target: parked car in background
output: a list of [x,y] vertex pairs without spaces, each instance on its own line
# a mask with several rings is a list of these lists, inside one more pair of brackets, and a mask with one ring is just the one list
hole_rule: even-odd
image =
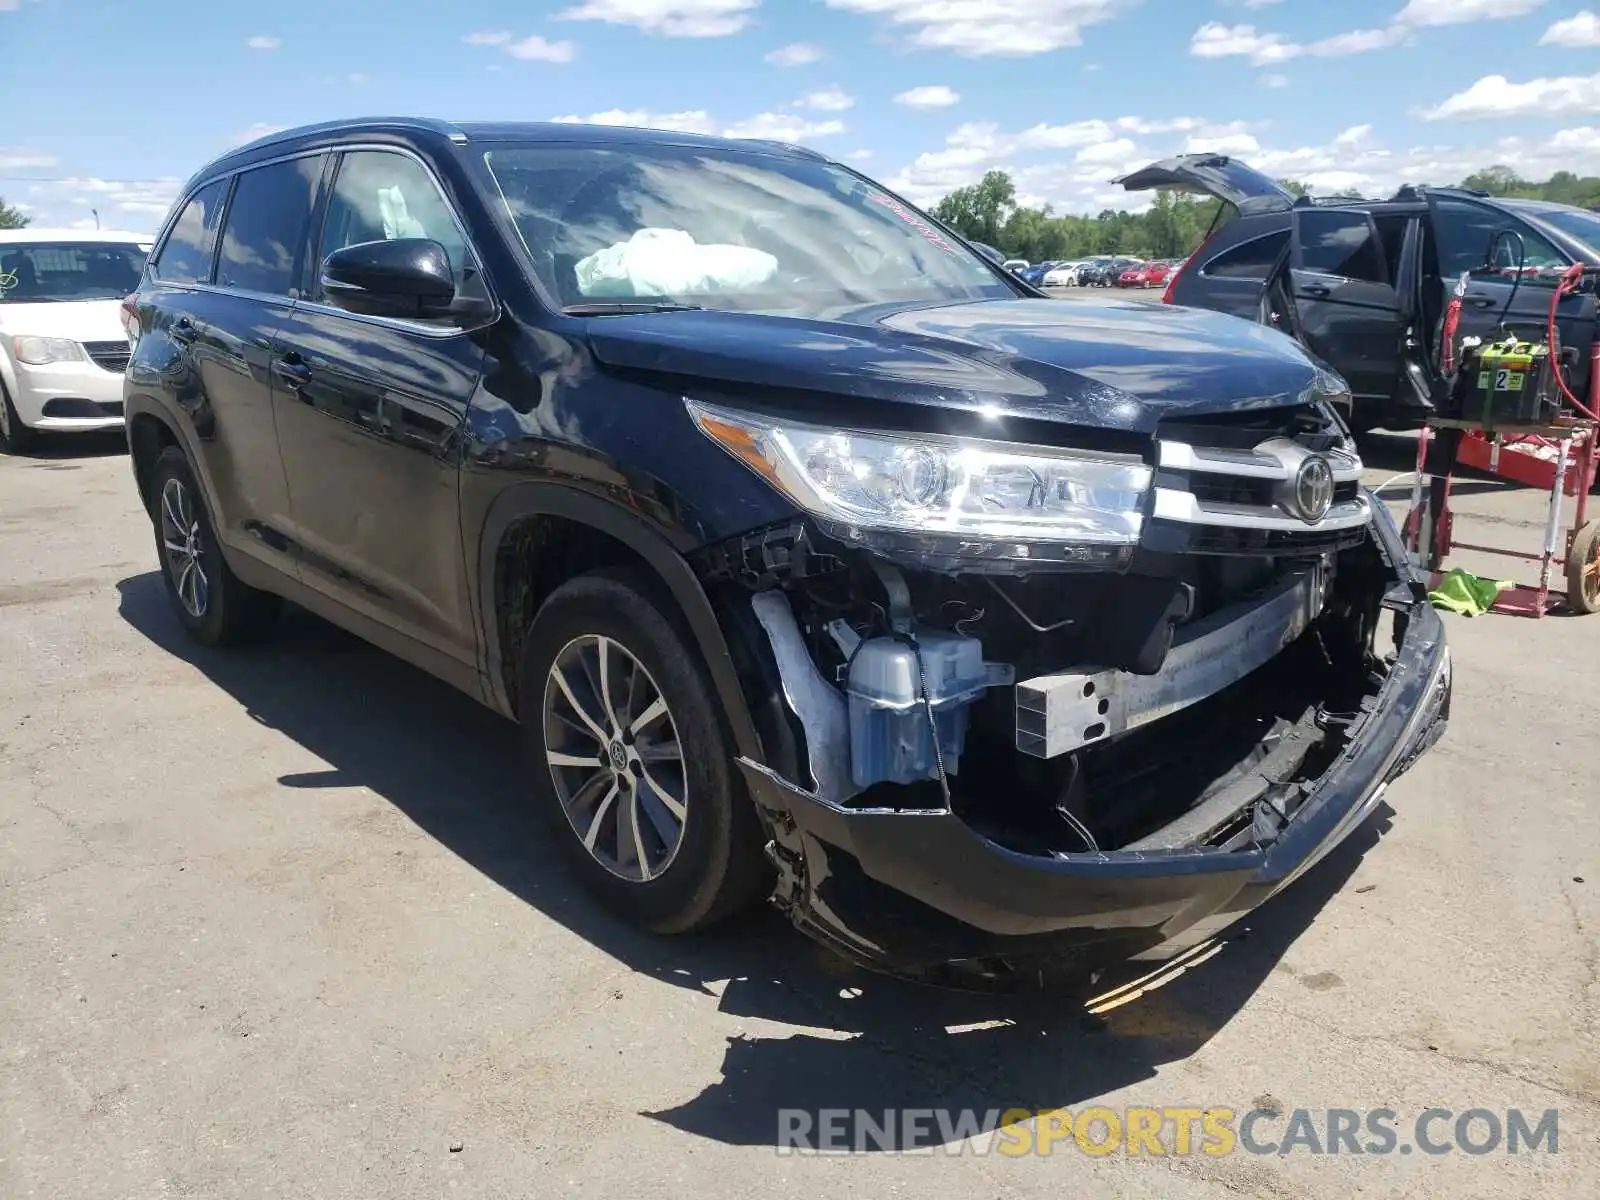
[[1147,288],[1164,287],[1173,273],[1176,264],[1169,260],[1157,260],[1146,264],[1143,272],[1142,285]]
[[1043,277],[1041,286],[1057,288],[1075,286],[1077,272],[1082,264],[1082,260],[1062,260],[1053,263]]
[[1101,260],[1097,263],[1082,270],[1079,277],[1080,286],[1112,287],[1117,285],[1123,272],[1138,265],[1141,260],[1125,257],[1114,257]]
[[1145,286],[1148,268],[1148,263],[1138,262],[1123,270],[1117,277],[1115,281],[1116,286],[1123,287],[1141,287]]
[[1003,268],[1015,274],[1017,274],[1027,269],[1031,265],[1028,260],[1022,259],[1007,259],[1002,264]]
[[1020,279],[1034,287],[1042,286],[1044,277],[1058,264],[1052,260],[1047,260],[1032,265],[1016,273]]
[[119,317],[119,301],[136,287],[150,244],[148,236],[129,232],[27,228],[0,231],[0,452],[23,450],[40,431],[81,432],[120,428],[123,423],[122,373],[128,359],[128,341]]
[[448,123],[394,118],[291,129],[228,152],[185,184],[125,311],[135,346],[125,383],[131,468],[176,624],[205,646],[265,636],[284,597],[433,673],[521,726],[523,788],[582,886],[629,921],[658,933],[688,933],[770,897],[809,935],[855,960],[927,981],[1013,988],[1187,952],[1285,887],[1351,833],[1444,726],[1451,684],[1441,619],[1414,584],[1393,521],[1360,485],[1361,459],[1334,414],[1345,384],[1286,336],[1211,312],[1050,302],[855,172],[804,148],[603,126]]
[[[1600,221],[1585,210],[1524,200],[1498,199],[1459,188],[1403,188],[1388,200],[1296,198],[1271,178],[1226,155],[1195,154],[1159,161],[1119,180],[1129,191],[1166,188],[1209,194],[1227,202],[1235,216],[1215,229],[1170,281],[1163,299],[1170,303],[1212,309],[1268,324],[1294,336],[1344,376],[1353,389],[1350,422],[1356,429],[1416,427],[1432,405],[1429,390],[1407,363],[1434,362],[1447,299],[1463,274],[1469,279],[1459,326],[1461,335],[1491,340],[1504,324],[1526,336],[1544,337],[1556,279],[1572,263],[1600,264]],[[1597,336],[1593,296],[1581,294],[1562,298],[1556,309],[1563,346],[1575,347],[1585,363]],[[1579,369],[1571,382],[1581,400],[1590,388],[1589,372]]]

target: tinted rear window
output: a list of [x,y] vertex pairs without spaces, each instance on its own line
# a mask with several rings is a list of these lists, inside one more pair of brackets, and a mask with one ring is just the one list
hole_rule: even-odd
[[323,157],[309,156],[276,163],[240,173],[225,223],[216,280],[220,286],[287,296],[294,286],[298,256],[305,240],[315,182],[321,176]]
[[1374,282],[1388,282],[1378,242],[1373,235],[1372,224],[1366,213],[1308,210],[1300,213],[1300,261],[1305,269],[1352,279]]
[[167,238],[156,260],[154,272],[159,279],[181,283],[207,282],[210,278],[215,235],[222,206],[226,197],[228,180],[218,180],[200,189],[184,207]]
[[1202,274],[1214,277],[1265,281],[1287,244],[1289,235],[1287,229],[1245,241],[1223,252],[1205,264]]

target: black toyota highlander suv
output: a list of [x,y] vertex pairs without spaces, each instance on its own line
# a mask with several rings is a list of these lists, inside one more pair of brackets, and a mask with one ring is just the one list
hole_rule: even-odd
[[1443,726],[1451,680],[1441,630],[1336,413],[1346,385],[1282,333],[1211,312],[1042,300],[947,229],[859,174],[800,147],[616,128],[384,119],[304,127],[250,144],[205,167],[183,190],[125,312],[134,349],[125,389],[132,462],[178,622],[208,646],[265,634],[285,598],[369,639],[521,723],[528,793],[597,897],[652,931],[689,931],[771,896],[801,928],[854,959],[908,975],[994,984],[1182,953],[1290,882],[1354,828]]

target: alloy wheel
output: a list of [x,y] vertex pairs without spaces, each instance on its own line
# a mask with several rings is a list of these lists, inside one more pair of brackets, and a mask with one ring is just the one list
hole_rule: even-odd
[[195,619],[204,618],[209,598],[209,581],[205,568],[197,505],[182,480],[170,477],[164,484],[161,495],[161,534],[169,574],[184,610]]
[[664,695],[642,663],[617,640],[601,635],[581,635],[566,644],[551,663],[544,691],[544,740],[546,757],[556,793],[566,817],[588,853],[611,873],[630,882],[645,883],[659,876],[673,862],[683,841],[688,801],[682,744]]

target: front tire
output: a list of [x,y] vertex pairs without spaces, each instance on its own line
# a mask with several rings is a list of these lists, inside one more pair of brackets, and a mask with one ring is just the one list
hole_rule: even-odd
[[578,577],[557,589],[542,606],[528,633],[521,664],[519,710],[534,799],[583,884],[601,903],[631,923],[659,934],[683,933],[713,925],[747,906],[771,888],[758,819],[733,767],[733,750],[712,691],[666,600],[642,572],[608,570]]
[[24,452],[32,446],[36,438],[36,432],[23,423],[4,384],[0,381],[0,453],[18,454]]
[[278,596],[249,587],[236,577],[224,559],[187,458],[179,447],[167,446],[159,455],[150,474],[155,506],[152,515],[156,544],[166,589],[177,619],[192,639],[206,646],[218,646],[256,640],[265,635],[275,623],[281,604]]

